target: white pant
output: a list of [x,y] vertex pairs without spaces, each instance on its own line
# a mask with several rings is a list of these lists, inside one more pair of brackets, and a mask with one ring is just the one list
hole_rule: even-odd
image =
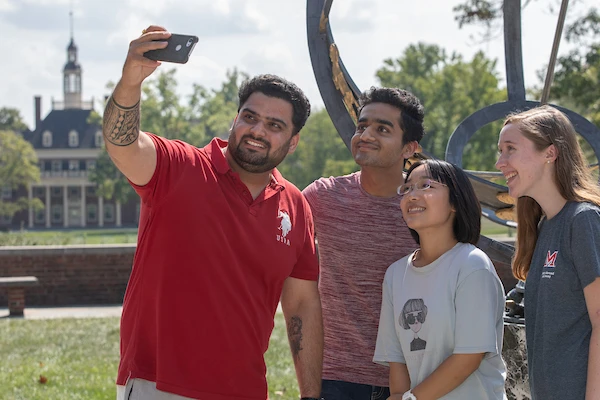
[[141,379],[128,379],[126,386],[117,385],[117,400],[193,400],[190,398],[181,396],[161,391],[155,388],[157,383]]

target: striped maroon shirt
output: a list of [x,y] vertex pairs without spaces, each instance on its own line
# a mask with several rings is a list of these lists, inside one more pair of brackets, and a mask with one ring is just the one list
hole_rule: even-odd
[[387,367],[372,362],[376,341],[381,303],[382,285],[386,270],[394,262],[413,251],[417,246],[403,220],[399,204],[401,197],[383,198],[370,195],[360,186],[360,171],[346,176],[322,178],[309,185],[303,192],[312,209],[318,246],[321,272],[319,283],[323,312],[325,342],[323,379],[335,380],[379,386],[389,386]]

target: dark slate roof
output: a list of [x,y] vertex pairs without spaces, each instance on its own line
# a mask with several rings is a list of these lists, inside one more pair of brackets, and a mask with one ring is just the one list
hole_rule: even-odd
[[71,148],[68,144],[68,133],[72,130],[76,130],[79,134],[79,144],[78,148],[96,148],[95,143],[95,134],[101,127],[97,125],[91,125],[86,122],[92,110],[72,109],[64,110],[52,110],[45,119],[41,122],[39,127],[28,138],[35,149],[47,149],[42,144],[42,133],[47,130],[52,132],[53,137],[51,149],[66,148]]
[[81,68],[80,64],[76,62],[67,62],[64,67],[63,71],[67,71],[80,70]]
[[69,45],[67,49],[68,50],[75,50],[75,51],[77,50],[77,46],[76,46],[73,38],[71,38]]

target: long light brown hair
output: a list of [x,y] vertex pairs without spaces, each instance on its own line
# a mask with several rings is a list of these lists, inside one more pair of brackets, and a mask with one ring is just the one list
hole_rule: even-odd
[[[556,148],[558,153],[554,165],[554,181],[560,193],[567,201],[588,202],[600,206],[600,188],[594,180],[577,139],[576,131],[566,115],[551,106],[544,105],[527,111],[508,116],[503,125],[514,124],[524,136],[533,142],[535,149],[541,152],[553,144]],[[529,270],[538,235],[538,225],[543,215],[543,211],[540,206],[533,198],[524,196],[517,200],[517,234],[516,251],[513,259],[512,268],[513,273],[518,279],[525,280]]]

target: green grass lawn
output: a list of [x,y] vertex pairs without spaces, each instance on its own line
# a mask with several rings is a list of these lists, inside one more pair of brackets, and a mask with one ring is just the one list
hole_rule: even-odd
[[[119,358],[119,318],[62,319],[44,320],[0,319],[0,400],[46,400],[50,399],[89,400],[99,400],[114,399],[116,391],[114,382]],[[269,395],[270,399],[297,399],[299,395],[282,314],[277,313],[274,331],[266,357],[268,371]],[[40,375],[47,379],[46,383],[40,383]]]
[[[4,233],[0,233],[0,246],[39,245],[65,245],[88,244],[113,244],[136,243],[137,239],[137,228],[120,228],[122,229],[69,230],[47,231],[28,231]],[[510,232],[514,236],[517,231],[513,228],[508,228],[494,223],[482,217],[482,234],[487,236],[492,235],[506,235]]]
[[89,244],[113,244],[136,243],[137,239],[137,228],[122,228],[118,229],[59,230],[39,231],[20,231],[5,233],[0,233],[0,246],[40,245],[66,245]]

